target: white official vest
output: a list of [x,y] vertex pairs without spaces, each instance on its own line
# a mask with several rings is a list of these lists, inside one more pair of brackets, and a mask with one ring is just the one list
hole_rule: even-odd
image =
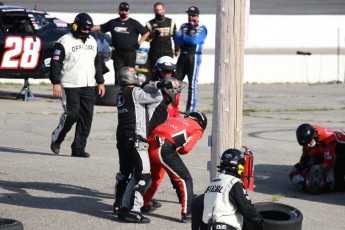
[[232,204],[229,199],[229,193],[233,185],[237,182],[241,182],[241,180],[233,176],[221,173],[218,177],[214,178],[209,184],[204,195],[204,201],[203,222],[207,224],[213,218],[213,222],[217,222],[227,224],[232,226],[239,230],[241,230],[243,225],[243,217]]
[[65,50],[65,58],[63,61],[63,67],[61,73],[62,74],[61,83],[63,87],[74,88],[79,87],[96,86],[95,73],[96,73],[95,66],[95,58],[97,54],[97,43],[95,39],[91,36],[87,39],[85,43],[80,39],[75,38],[72,33],[68,33],[60,38],[58,42],[62,44]]

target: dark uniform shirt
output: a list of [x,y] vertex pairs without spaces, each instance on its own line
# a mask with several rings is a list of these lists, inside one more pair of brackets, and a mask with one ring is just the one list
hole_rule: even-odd
[[[172,56],[172,43],[171,38],[175,35],[176,31],[176,25],[174,21],[170,18],[165,18],[165,19],[161,21],[157,21],[156,19],[153,19],[146,23],[146,27],[151,33],[150,39],[151,38],[152,39],[150,42],[150,53],[160,56],[166,56],[164,55]],[[178,48],[175,44],[175,50],[178,50]],[[160,32],[155,32],[158,31]]]
[[149,31],[136,20],[131,18],[126,21],[121,21],[119,17],[115,19],[112,19],[105,23],[100,26],[103,32],[110,32],[112,37],[112,42],[116,52],[123,52],[132,51],[137,49],[138,41],[139,34],[143,35]]

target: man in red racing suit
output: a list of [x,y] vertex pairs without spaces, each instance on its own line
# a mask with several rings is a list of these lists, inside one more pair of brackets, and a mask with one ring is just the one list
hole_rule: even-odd
[[302,151],[302,155],[299,162],[295,164],[293,168],[289,173],[289,177],[292,182],[298,186],[303,188],[312,193],[328,192],[332,191],[335,183],[334,178],[333,168],[335,164],[335,156],[337,137],[338,132],[315,125],[303,124],[297,128],[296,133],[297,139],[300,145],[303,146]]
[[156,127],[148,136],[148,140],[150,148],[151,174],[152,183],[144,196],[144,207],[149,204],[163,178],[164,174],[162,170],[167,172],[170,178],[177,184],[182,207],[181,216],[181,222],[190,222],[190,216],[191,202],[193,198],[193,184],[191,175],[179,155],[180,154],[186,154],[190,152],[203,134],[207,124],[207,120],[206,115],[200,112],[193,112],[183,118],[179,117],[168,118],[163,124]]

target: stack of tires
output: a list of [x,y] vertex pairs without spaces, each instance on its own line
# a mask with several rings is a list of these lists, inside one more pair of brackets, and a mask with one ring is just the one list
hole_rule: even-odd
[[[302,224],[303,216],[301,212],[297,209],[288,205],[271,202],[264,202],[260,203],[253,204],[257,210],[262,216],[264,220],[264,230],[302,230]],[[243,230],[254,230],[255,228],[250,222],[245,220]]]

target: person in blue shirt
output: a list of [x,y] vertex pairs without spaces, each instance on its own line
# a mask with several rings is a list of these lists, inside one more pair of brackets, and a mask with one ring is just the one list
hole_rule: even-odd
[[206,38],[207,34],[207,28],[203,25],[199,23],[199,18],[200,10],[195,6],[190,6],[186,12],[188,15],[188,22],[183,24],[175,35],[174,40],[180,47],[180,55],[177,62],[176,74],[176,78],[182,82],[187,74],[189,86],[188,87],[188,96],[186,108],[185,114],[186,112],[187,114],[196,110],[197,93],[198,81],[199,70],[201,63],[201,56],[204,42]]

